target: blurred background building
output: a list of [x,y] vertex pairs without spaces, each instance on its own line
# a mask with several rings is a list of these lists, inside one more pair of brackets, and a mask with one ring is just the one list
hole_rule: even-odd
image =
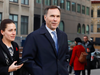
[[12,19],[15,23],[16,25],[17,31],[17,35],[15,40],[19,45],[20,47],[22,43],[21,43],[29,33],[33,31],[34,27],[34,23],[33,25],[34,21],[34,0],[0,0],[0,23],[1,21],[2,20],[8,18]]
[[[52,5],[56,5],[60,7],[62,12],[61,13],[61,21],[59,27],[60,29],[66,33],[67,33],[69,41],[70,40],[74,40],[75,37],[81,37],[81,39],[84,35],[88,35],[90,38],[89,33],[90,35],[91,18],[91,0],[42,0],[42,2],[41,4],[41,0],[34,0],[34,30],[38,29],[40,27],[40,23],[41,9],[43,10],[43,9],[47,6]],[[43,12],[42,10],[42,15],[43,13]],[[44,22],[44,20],[41,21]],[[42,5],[42,9],[41,7]]]
[[62,12],[61,13],[61,21],[59,26],[60,30],[64,31],[68,36],[68,39],[72,41],[73,41],[75,37],[81,37],[81,39],[84,35],[88,35],[90,38],[91,17],[91,0],[0,0],[0,21],[6,18],[10,18],[11,19],[15,22],[17,29],[17,34],[16,39],[17,43],[21,46],[23,46],[23,43],[27,35],[31,32],[38,29],[44,21],[43,16],[43,12],[44,8],[50,5],[56,5],[60,7]]
[[100,0],[91,0],[91,32],[90,36],[93,40],[93,42],[94,40],[96,45],[100,45]]

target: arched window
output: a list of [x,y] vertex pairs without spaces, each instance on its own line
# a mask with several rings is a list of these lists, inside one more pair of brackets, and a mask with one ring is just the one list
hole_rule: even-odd
[[89,34],[89,25],[87,25],[86,28],[86,34]]
[[64,22],[62,20],[59,25],[59,29],[63,31],[64,31]]
[[85,34],[85,25],[83,23],[82,28],[82,34]]
[[77,29],[77,33],[81,34],[81,26],[82,25],[78,24]]

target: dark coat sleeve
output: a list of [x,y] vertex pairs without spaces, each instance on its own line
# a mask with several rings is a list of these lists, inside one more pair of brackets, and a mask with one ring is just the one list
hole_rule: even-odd
[[0,75],[9,75],[9,74],[8,70],[9,66],[5,66],[1,64],[0,65]]
[[22,60],[29,59],[29,61],[28,61],[24,64],[24,68],[31,74],[33,75],[35,70],[34,71],[34,67],[39,69],[41,67],[38,67],[34,60],[36,55],[36,51],[37,53],[36,49],[37,51],[35,41],[33,36],[31,34],[29,35],[28,36],[26,39],[23,49]]

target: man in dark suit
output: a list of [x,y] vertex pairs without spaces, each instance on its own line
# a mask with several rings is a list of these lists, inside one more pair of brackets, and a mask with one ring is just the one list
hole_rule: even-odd
[[[84,40],[83,45],[85,49],[88,54],[86,58],[87,58],[87,75],[90,75],[91,71],[91,53],[95,51],[93,44],[88,40],[88,36],[85,35],[83,38]],[[85,75],[85,70],[83,70],[82,73],[82,75]]]
[[[44,17],[46,24],[43,24],[42,27],[28,35],[25,42],[23,50],[22,59],[22,60],[29,59],[29,61],[27,61],[24,65],[25,69],[32,75],[69,75],[68,72],[67,68],[69,63],[67,61],[68,57],[69,59],[68,44],[67,35],[63,32],[61,31],[57,28],[60,22],[61,12],[60,8],[56,6],[49,6],[45,9],[44,13]],[[54,32],[57,34],[52,34],[52,32]],[[53,39],[56,38],[56,41]]]

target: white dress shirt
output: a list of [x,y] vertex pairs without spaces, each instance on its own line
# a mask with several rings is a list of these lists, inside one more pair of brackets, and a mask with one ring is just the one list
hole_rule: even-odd
[[50,34],[53,39],[53,36],[55,36],[51,33],[55,31],[56,33],[56,37],[57,35],[56,28],[54,31],[47,27],[47,25],[45,25],[46,28]]

